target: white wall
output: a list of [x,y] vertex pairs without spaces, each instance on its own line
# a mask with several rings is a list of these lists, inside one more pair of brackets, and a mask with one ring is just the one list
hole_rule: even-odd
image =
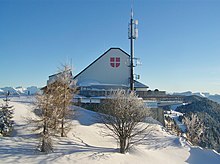
[[[99,83],[110,84],[122,84],[127,85],[129,84],[130,68],[129,66],[128,68],[129,62],[129,56],[119,49],[111,49],[108,52],[87,69],[79,75],[76,77],[77,81],[77,84],[80,85],[80,83],[85,83],[91,81],[98,81]],[[112,67],[110,64],[110,58],[113,57],[120,57],[120,66],[118,67]]]

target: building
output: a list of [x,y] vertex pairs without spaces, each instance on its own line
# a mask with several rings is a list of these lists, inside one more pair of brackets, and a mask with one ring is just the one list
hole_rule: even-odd
[[[130,88],[130,55],[121,49],[119,48],[111,48],[108,50],[75,76],[72,75],[71,69],[70,68],[69,73],[76,82],[76,84],[79,89],[79,95],[85,97],[103,97],[107,96],[114,90],[120,89],[129,90]],[[149,99],[153,99],[162,97],[163,98],[167,96],[165,91],[153,90],[155,91],[148,90],[148,86],[134,79],[134,89],[139,96],[143,98]],[[58,77],[60,73],[49,76],[48,84],[53,83]]]
[[[73,77],[71,70],[69,70],[69,73],[76,82],[79,92],[74,98],[75,103],[80,103],[84,107],[89,106],[90,109],[97,105],[101,103],[101,101],[106,99],[109,94],[113,91],[119,89],[130,90],[130,55],[121,49],[119,48],[111,48],[108,50],[89,65],[79,73]],[[163,110],[158,108],[158,101],[155,100],[155,98],[167,96],[164,91],[154,90],[155,91],[148,90],[148,86],[136,80],[134,82],[134,89],[137,95],[145,99],[144,104],[145,102],[146,107],[153,109],[154,117],[158,120],[163,124]],[[59,76],[60,73],[49,76],[48,84],[55,82]]]
[[[107,96],[112,90],[119,89],[123,89],[128,90],[130,86],[130,55],[126,53],[126,52],[119,48],[111,48],[108,50],[88,66],[73,78],[77,81],[77,85],[80,89],[80,95],[87,96],[85,97],[103,96]],[[149,87],[135,80],[134,85],[134,87],[136,91],[147,92],[147,88]]]

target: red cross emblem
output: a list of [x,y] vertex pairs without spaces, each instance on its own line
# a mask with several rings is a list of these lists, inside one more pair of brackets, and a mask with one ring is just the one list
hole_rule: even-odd
[[120,57],[110,57],[110,65],[113,67],[119,67],[120,65]]

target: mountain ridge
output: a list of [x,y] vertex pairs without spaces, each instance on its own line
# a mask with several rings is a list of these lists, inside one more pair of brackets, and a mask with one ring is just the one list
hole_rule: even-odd
[[207,92],[195,92],[187,91],[185,92],[174,92],[172,95],[188,96],[197,96],[201,97],[208,98],[208,99],[218,103],[220,103],[220,95],[218,94],[211,94]]

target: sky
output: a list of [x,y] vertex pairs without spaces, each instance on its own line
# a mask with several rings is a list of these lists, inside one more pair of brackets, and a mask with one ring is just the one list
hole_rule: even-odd
[[[82,70],[111,47],[118,47],[129,53],[130,51],[130,46],[128,38],[128,23],[130,19],[131,4],[131,0],[0,0],[0,87],[11,86],[36,86],[41,87],[45,85],[49,75],[56,73],[59,67],[64,63],[72,62],[74,74],[78,73]],[[140,75],[140,81],[149,86],[150,89],[157,89],[169,92],[180,92],[184,91],[203,92],[209,92],[213,94],[220,94],[220,0],[134,0],[133,6],[134,10],[134,18],[138,20],[139,37],[135,42],[135,56],[141,59],[142,65],[135,68],[135,73]]]

